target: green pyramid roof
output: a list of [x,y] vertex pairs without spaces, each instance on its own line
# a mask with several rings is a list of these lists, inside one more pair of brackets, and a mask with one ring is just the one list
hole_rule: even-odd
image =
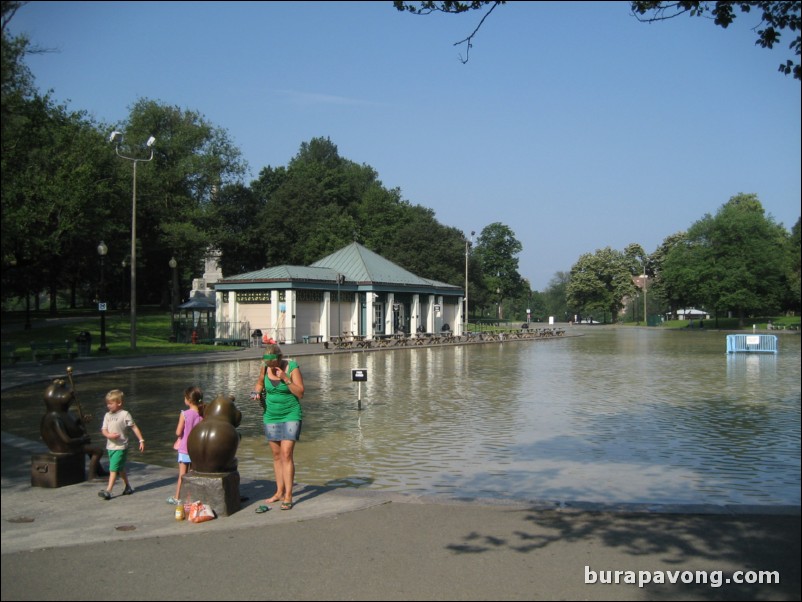
[[354,242],[334,253],[319,260],[308,267],[283,265],[241,274],[220,280],[214,287],[223,290],[233,288],[225,285],[230,284],[285,281],[315,283],[336,283],[339,273],[345,276],[345,284],[356,285],[360,288],[393,287],[410,288],[415,290],[431,291],[437,288],[439,293],[462,294],[462,288],[441,282],[420,277],[404,269],[358,243]]

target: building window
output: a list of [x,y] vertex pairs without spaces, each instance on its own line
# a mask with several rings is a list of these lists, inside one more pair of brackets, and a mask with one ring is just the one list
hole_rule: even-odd
[[297,293],[297,300],[300,302],[323,302],[324,298],[324,292],[317,290],[298,290]]
[[238,303],[244,304],[271,303],[271,290],[258,290],[256,291],[240,291],[236,293],[236,298]]

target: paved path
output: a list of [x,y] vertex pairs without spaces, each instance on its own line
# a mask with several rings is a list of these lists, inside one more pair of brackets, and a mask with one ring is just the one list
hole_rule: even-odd
[[[30,487],[30,454],[44,449],[42,444],[2,433],[2,600],[167,600],[171,599],[416,600],[564,600],[800,600],[800,507],[595,507],[567,504],[560,508],[544,503],[502,503],[486,500],[457,501],[298,485],[295,509],[257,515],[253,511],[274,488],[270,481],[243,480],[240,491],[247,499],[238,513],[201,524],[174,521],[174,508],[164,502],[175,486],[176,470],[136,463],[130,467],[136,494],[104,501],[96,496],[103,483],[86,483],[55,489]],[[141,367],[259,357],[259,349],[189,356],[74,361],[75,375]],[[2,388],[46,381],[64,373],[64,366],[19,365],[2,373]],[[776,571],[780,584],[735,584],[736,571]],[[323,353],[322,345],[287,345],[286,354]],[[640,587],[624,580],[653,580],[662,576],[667,583]],[[621,571],[618,584],[599,584],[617,571]]]

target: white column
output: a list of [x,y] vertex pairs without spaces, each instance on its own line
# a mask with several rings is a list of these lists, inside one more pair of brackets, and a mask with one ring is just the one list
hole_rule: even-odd
[[460,336],[466,334],[465,329],[467,322],[466,316],[464,314],[464,306],[465,308],[464,298],[459,298],[459,305],[457,315],[457,328],[453,331]]
[[394,334],[393,325],[394,313],[393,309],[394,301],[394,293],[388,293],[387,298],[385,309],[385,334]]
[[270,294],[271,296],[270,312],[271,318],[270,323],[271,323],[273,332],[270,333],[270,336],[279,342],[280,312],[279,290],[271,290]]
[[331,336],[331,324],[330,320],[331,302],[331,292],[325,291],[321,309],[320,322],[320,334],[324,336],[324,341],[329,341]]
[[294,343],[296,340],[296,292],[293,290],[287,290],[285,293],[285,305],[286,309],[284,323],[284,334],[286,343]]
[[358,327],[359,323],[360,301],[360,292],[354,292],[354,299],[351,303],[350,321],[348,330],[355,334],[359,334],[359,329]]
[[429,295],[427,310],[426,321],[426,328],[427,332],[437,332],[437,327],[436,329],[434,306],[436,302],[436,297],[433,295]]

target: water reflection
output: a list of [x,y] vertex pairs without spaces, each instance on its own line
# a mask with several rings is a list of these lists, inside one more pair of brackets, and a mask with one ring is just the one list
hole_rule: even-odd
[[[298,481],[315,485],[324,483],[418,493],[525,499],[569,499],[604,502],[800,504],[800,337],[782,336],[779,355],[727,354],[724,333],[688,333],[638,329],[588,329],[587,336],[555,340],[299,357],[306,384],[304,432],[296,453]],[[95,413],[97,427],[104,410],[102,400],[107,389],[118,387],[125,391],[133,414],[151,445],[146,460],[172,467],[175,461],[171,445],[185,387],[198,383],[210,398],[218,393],[234,393],[243,415],[239,456],[241,473],[254,478],[272,478],[268,450],[262,434],[260,408],[247,397],[259,373],[257,360],[126,372],[83,378],[75,383],[82,405]],[[2,425],[4,430],[37,440],[43,385],[3,393]],[[362,383],[362,411],[357,411],[357,384],[350,380],[353,368],[367,368],[369,381]]]

